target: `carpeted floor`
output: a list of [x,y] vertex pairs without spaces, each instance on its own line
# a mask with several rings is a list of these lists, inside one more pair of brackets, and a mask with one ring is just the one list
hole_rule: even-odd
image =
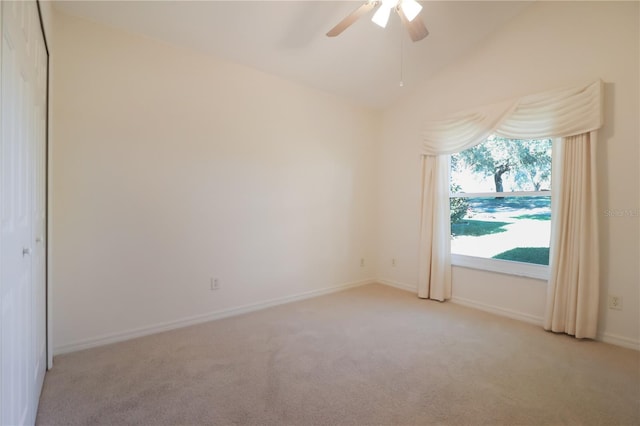
[[417,425],[424,424],[479,425],[640,425],[640,353],[598,342],[584,341],[546,332],[541,328],[448,303],[419,300],[410,293],[379,285],[370,285],[236,317],[56,357],[53,368],[46,376],[37,419],[39,425],[139,424],[144,425]]

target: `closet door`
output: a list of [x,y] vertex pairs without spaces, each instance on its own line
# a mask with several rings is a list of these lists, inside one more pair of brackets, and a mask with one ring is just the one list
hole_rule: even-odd
[[0,56],[0,365],[0,424],[34,424],[46,364],[45,279],[44,221],[46,214],[45,201],[46,101],[46,81],[47,57],[36,1],[1,1],[0,5],[2,42]]

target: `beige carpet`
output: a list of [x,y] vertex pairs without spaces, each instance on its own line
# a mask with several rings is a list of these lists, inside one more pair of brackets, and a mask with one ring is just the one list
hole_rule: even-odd
[[640,425],[640,353],[594,341],[579,341],[569,337],[545,332],[541,328],[448,303],[421,301],[410,293],[379,285],[371,285],[240,316],[116,344],[56,357],[53,370],[47,373],[36,424],[79,425],[103,424],[192,425],[417,425],[421,424],[484,425],[557,425],[561,424],[612,425]]

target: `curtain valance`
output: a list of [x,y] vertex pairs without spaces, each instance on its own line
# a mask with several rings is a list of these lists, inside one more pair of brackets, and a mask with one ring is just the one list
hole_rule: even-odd
[[426,122],[423,137],[422,153],[427,155],[453,154],[483,142],[492,133],[515,139],[529,139],[549,137],[568,137],[596,130],[602,126],[603,120],[602,96],[603,84],[600,79],[588,85],[555,90],[527,96],[514,100],[494,104],[463,112],[438,120]]

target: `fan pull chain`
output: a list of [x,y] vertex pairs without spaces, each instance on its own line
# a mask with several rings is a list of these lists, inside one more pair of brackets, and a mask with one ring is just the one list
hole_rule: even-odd
[[404,44],[404,40],[402,31],[400,31],[400,77],[399,86],[402,87],[404,86],[403,76],[404,66],[404,50],[403,46]]

